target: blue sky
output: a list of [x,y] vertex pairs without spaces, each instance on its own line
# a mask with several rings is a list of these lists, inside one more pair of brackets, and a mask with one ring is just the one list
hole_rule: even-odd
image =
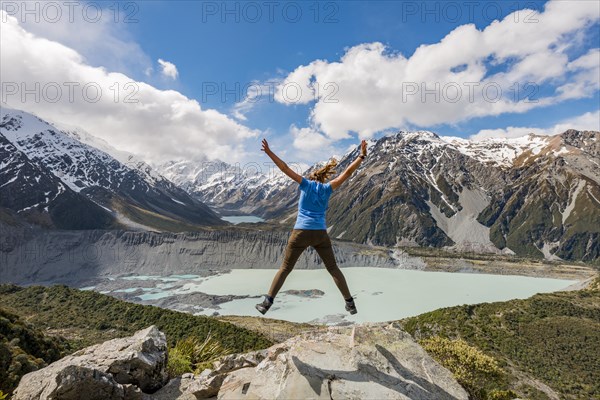
[[[327,2],[298,2],[284,11],[282,6],[273,9],[272,23],[265,3],[258,2],[262,13],[259,18],[252,8],[236,2],[204,4],[200,2],[171,2],[153,1],[140,7],[139,22],[134,28],[135,35],[149,54],[175,62],[181,76],[179,89],[188,96],[198,99],[205,106],[228,113],[235,102],[236,95],[227,94],[223,102],[222,93],[210,94],[213,82],[243,95],[241,87],[256,80],[268,80],[282,75],[278,71],[292,72],[298,65],[307,64],[316,59],[336,61],[344,54],[344,49],[363,43],[380,41],[391,49],[410,57],[419,45],[437,43],[458,25],[473,23],[480,29],[516,10],[531,8],[542,11],[545,1],[517,1],[495,2],[491,5],[465,3],[458,8],[446,6],[440,2],[361,1]],[[438,126],[417,128],[433,129],[441,134],[465,137],[487,128],[501,128],[512,125],[546,127],[566,118],[580,114],[584,111],[596,111],[600,105],[597,92],[594,97],[578,101],[571,101],[526,113],[508,113],[499,117],[478,118],[456,125],[443,124]],[[269,102],[248,115],[247,125],[260,129],[271,129],[277,132],[287,132],[290,124],[305,125],[311,105],[289,106]],[[585,45],[572,56],[580,56],[586,49],[600,47],[600,27],[590,29]],[[303,16],[296,18],[295,10],[301,10]],[[157,26],[169,26],[158,31]]]
[[[566,27],[552,28],[554,18],[565,13],[559,6],[570,2],[558,1],[555,10],[548,11],[546,1],[455,2],[417,1],[343,1],[261,2],[154,1],[117,3],[108,1],[92,3],[104,7],[102,23],[33,24],[29,21],[18,21],[25,30],[57,42],[78,52],[83,58],[82,64],[124,74],[135,81],[146,83],[162,92],[173,90],[200,104],[202,110],[214,109],[228,118],[231,133],[213,134],[227,139],[204,137],[222,150],[206,155],[213,157],[235,153],[244,159],[255,157],[258,151],[251,146],[265,135],[290,158],[309,163],[322,159],[332,152],[342,152],[361,137],[375,137],[399,129],[428,129],[443,135],[469,137],[491,130],[497,135],[512,136],[522,128],[536,128],[551,134],[556,126],[566,122],[590,124],[589,129],[598,129],[595,119],[600,108],[600,76],[596,76],[600,63],[600,30],[598,10],[593,6],[565,16]],[[484,69],[481,82],[490,77],[499,81],[509,102],[501,107],[489,104],[482,108],[480,99],[464,106],[432,104],[430,100],[393,104],[388,100],[400,97],[402,92],[372,87],[381,82],[391,82],[390,86],[419,75],[418,69],[431,70],[432,82],[448,83],[459,77],[436,69],[434,64],[461,57],[453,71],[465,69],[475,77]],[[285,104],[264,90],[260,100],[251,107],[237,107],[245,94],[242,89],[252,83],[273,82],[271,86],[295,79],[289,74],[302,67],[301,79],[319,83],[334,82],[341,96],[336,107],[319,98],[292,105]],[[121,146],[153,158],[154,140],[144,145],[129,131],[110,137],[110,124],[103,122],[83,127]],[[522,88],[528,81],[535,84],[535,100],[547,98],[546,105],[523,106],[524,97],[516,100],[508,91],[513,84],[521,85],[521,96],[532,91]],[[65,118],[66,113],[52,105],[21,104],[25,108],[55,119]],[[178,143],[187,147],[186,135],[203,136],[197,132],[186,132],[182,127],[181,140],[173,133],[167,157],[190,157],[176,150]],[[502,33],[484,31],[501,21],[509,31],[523,30],[524,34],[512,43],[502,40]],[[557,89],[573,84],[581,93],[564,96],[557,95]],[[536,44],[535,31],[557,36],[546,43]],[[177,74],[161,73],[160,59],[170,63]],[[359,61],[340,61],[354,47]],[[453,31],[461,32],[460,40],[444,40]],[[472,54],[477,43],[484,43],[489,49]],[[413,56],[419,47],[429,53],[418,58]],[[547,74],[550,66],[561,63],[562,67]],[[222,101],[222,88],[233,90]],[[109,19],[118,8],[118,23]],[[91,113],[89,107],[76,113]],[[80,34],[82,27],[92,34]],[[367,45],[380,42],[382,48]],[[12,80],[26,79],[10,75]],[[74,117],[78,123],[87,119]],[[207,92],[217,87],[218,93]]]

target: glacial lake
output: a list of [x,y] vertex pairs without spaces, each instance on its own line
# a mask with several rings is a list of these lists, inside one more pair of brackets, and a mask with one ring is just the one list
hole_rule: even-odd
[[255,223],[262,222],[265,220],[261,218],[256,216],[222,216],[221,219],[234,224],[245,223]]
[[[326,270],[295,270],[291,272],[275,300],[274,304],[265,317],[296,322],[307,322],[332,324],[342,322],[377,322],[399,319],[420,314],[440,308],[458,305],[502,301],[529,297],[537,293],[559,291],[578,281],[506,275],[432,272],[381,268],[361,268],[342,268],[351,292],[355,296],[358,313],[350,316],[345,310],[343,298]],[[241,295],[258,296],[266,293],[276,272],[276,269],[235,269],[230,272],[208,277],[201,277],[193,275],[175,275],[162,277],[136,276],[127,277],[134,289],[138,280],[159,279],[162,283],[151,289],[144,288],[144,293],[139,296],[142,300],[154,300],[173,295],[200,292],[216,295]],[[206,308],[196,314],[212,315],[215,311],[222,315],[239,315],[262,316],[254,307],[262,298],[255,297],[234,300],[220,304],[214,308]],[[321,296],[309,297],[284,292],[291,289],[300,290],[317,289],[325,293]]]

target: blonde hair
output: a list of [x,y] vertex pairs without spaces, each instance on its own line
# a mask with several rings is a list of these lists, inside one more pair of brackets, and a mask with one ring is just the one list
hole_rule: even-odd
[[336,173],[334,169],[338,163],[333,157],[326,165],[317,170],[310,173],[309,178],[310,180],[314,180],[322,183],[326,183],[328,181],[330,176]]

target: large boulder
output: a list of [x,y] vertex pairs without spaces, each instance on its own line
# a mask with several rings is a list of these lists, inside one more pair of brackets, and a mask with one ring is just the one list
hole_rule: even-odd
[[419,400],[468,399],[468,394],[456,381],[450,372],[435,361],[417,344],[411,336],[393,324],[364,324],[349,328],[332,327],[326,331],[299,335],[268,349],[267,355],[256,367],[238,369],[227,374],[218,391],[218,399],[408,399]]
[[23,376],[14,394],[13,400],[54,399],[69,400],[84,399],[88,400],[127,399],[142,399],[143,393],[151,393],[159,389],[167,383],[168,377],[166,372],[167,356],[167,343],[164,333],[160,332],[154,325],[146,329],[137,332],[131,337],[115,339],[86,348],[51,364],[47,367]]

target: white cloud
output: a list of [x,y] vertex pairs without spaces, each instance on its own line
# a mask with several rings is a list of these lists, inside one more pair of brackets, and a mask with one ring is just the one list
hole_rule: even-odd
[[[481,31],[473,24],[459,26],[437,43],[421,46],[408,58],[398,53],[391,54],[382,43],[366,43],[349,48],[339,62],[316,60],[289,73],[276,94],[276,100],[282,103],[308,104],[315,101],[308,124],[334,140],[346,139],[354,131],[363,139],[385,129],[407,126],[431,127],[440,124],[452,124],[478,117],[495,116],[506,113],[522,113],[569,99],[586,97],[598,90],[598,49],[593,49],[579,59],[570,62],[566,53],[580,42],[581,33],[600,20],[600,3],[589,1],[549,1],[542,12],[527,11],[528,21],[510,14],[501,21],[495,21]],[[549,96],[533,92],[540,87],[555,87],[557,93]],[[525,101],[526,94],[533,94],[536,101]],[[499,66],[502,72],[492,72],[490,66]],[[534,82],[532,86],[524,87],[529,82]],[[288,88],[287,97],[282,89]]]
[[289,133],[293,139],[292,143],[294,151],[291,152],[294,159],[312,164],[316,161],[325,162],[329,160],[333,157],[339,161],[341,157],[340,154],[344,154],[347,152],[335,145],[335,142],[321,133],[314,129],[309,127],[298,128],[295,124],[290,125]]
[[556,90],[560,93],[561,100],[574,99],[591,96],[600,89],[600,49],[591,49],[586,54],[567,64],[568,70],[575,73],[575,78],[570,82],[565,83]]
[[548,134],[558,134],[564,132],[569,129],[584,130],[600,131],[600,110],[593,112],[589,112],[581,115],[574,118],[567,119],[557,124],[549,130],[548,129]]
[[329,145],[331,141],[327,138],[318,132],[310,128],[297,128],[294,124],[290,128],[290,132],[294,139],[293,143],[294,147],[300,150],[309,152],[312,151],[320,150]]
[[[8,106],[35,113],[43,118],[79,126],[122,150],[136,153],[150,161],[160,161],[179,158],[192,159],[218,158],[228,162],[242,161],[248,156],[244,149],[244,140],[255,140],[258,132],[250,129],[214,110],[204,110],[197,101],[173,90],[160,90],[146,83],[137,81],[123,73],[111,72],[105,68],[90,66],[80,53],[60,43],[37,36],[24,29],[16,19],[0,11],[5,19],[1,26],[0,47],[0,68],[2,72],[3,95]],[[35,94],[26,94],[22,89],[34,90],[40,98],[35,99]]]
[[168,77],[172,79],[177,79],[178,75],[178,71],[176,65],[170,62],[162,60],[163,59],[158,59],[158,63],[160,64],[161,68],[161,73],[166,77]]
[[[38,1],[32,2],[0,1],[0,8],[7,11],[17,19],[22,27],[28,32],[40,37],[60,43],[74,50],[82,56],[86,63],[92,66],[100,66],[112,71],[120,71],[128,75],[138,76],[153,66],[152,60],[133,38],[128,29],[137,22],[136,18],[139,13],[139,6],[133,3],[125,4],[94,2],[89,3],[77,1],[69,2],[44,2]],[[6,22],[6,16],[1,20]]]
[[541,135],[553,135],[562,133],[570,129],[600,131],[600,110],[593,112],[589,112],[573,118],[566,119],[548,128],[520,127],[511,127],[496,129],[483,129],[469,138],[476,141],[494,138],[516,138],[525,136],[531,133]]

